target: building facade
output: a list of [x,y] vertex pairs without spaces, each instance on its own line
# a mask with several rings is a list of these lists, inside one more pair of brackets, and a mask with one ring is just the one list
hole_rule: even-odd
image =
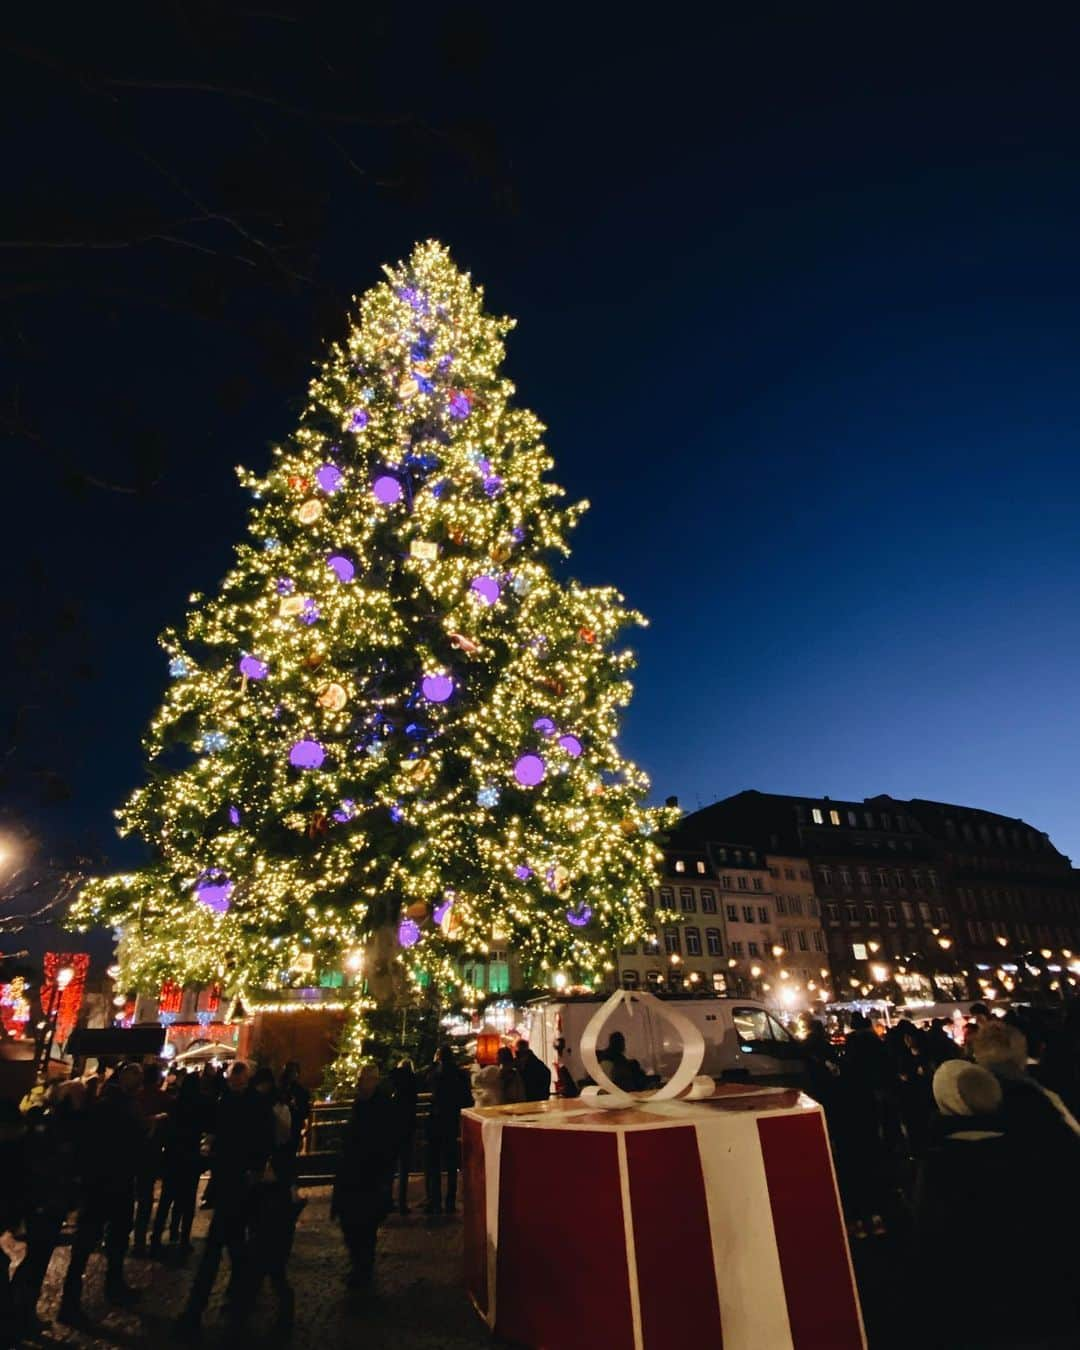
[[803,859],[810,875],[837,995],[892,997],[900,1002],[961,999],[978,993],[1004,997],[1020,988],[1065,993],[1080,975],[1080,876],[1042,833],[1020,820],[977,809],[915,799],[906,802],[886,795],[855,801],[764,794],[750,789],[684,818],[679,833],[706,848],[709,836],[746,838],[780,873],[773,886]]
[[780,859],[775,864],[754,846],[720,841],[697,842],[676,829],[667,845],[662,882],[648,896],[653,925],[644,942],[624,947],[619,956],[619,979],[624,986],[678,993],[715,992],[760,997],[779,1006],[802,1006],[820,996],[821,970],[827,967],[818,909],[805,859]]

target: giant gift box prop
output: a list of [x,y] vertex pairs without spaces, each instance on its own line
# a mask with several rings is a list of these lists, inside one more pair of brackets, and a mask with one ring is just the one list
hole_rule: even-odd
[[[676,1091],[692,1080],[697,1100],[662,1099],[660,1094],[631,1101],[616,1089],[584,1098],[470,1110],[463,1113],[466,1283],[488,1326],[510,1341],[544,1350],[667,1350],[698,1343],[722,1350],[866,1350],[862,1323],[821,1108],[798,1092],[724,1085],[694,1078],[692,1064]],[[615,995],[593,1021],[599,1024],[621,995]],[[607,1084],[597,1065],[592,1077]]]

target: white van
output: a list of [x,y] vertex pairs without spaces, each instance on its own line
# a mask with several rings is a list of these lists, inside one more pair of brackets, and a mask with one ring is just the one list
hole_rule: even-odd
[[[705,1057],[699,1072],[720,1080],[800,1085],[804,1075],[800,1044],[761,1003],[752,999],[717,997],[664,1000],[698,1025],[705,1041]],[[541,998],[528,1006],[525,1017],[530,1048],[551,1068],[554,1085],[559,1064],[565,1065],[576,1084],[588,1076],[580,1055],[580,1040],[585,1027],[607,996],[560,999]],[[625,1036],[627,1058],[638,1061],[645,1073],[665,1081],[675,1073],[681,1058],[681,1038],[666,1018],[657,1015],[646,1003],[623,1003],[607,1021],[598,1040],[600,1049],[613,1031],[621,1031]]]

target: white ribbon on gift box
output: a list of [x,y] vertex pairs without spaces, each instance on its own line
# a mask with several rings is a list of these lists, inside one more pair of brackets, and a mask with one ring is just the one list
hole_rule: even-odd
[[[584,1065],[596,1085],[582,1090],[581,1098],[591,1106],[609,1109],[622,1109],[679,1097],[700,1098],[713,1095],[715,1085],[711,1078],[697,1075],[705,1055],[705,1043],[700,1029],[684,1014],[645,991],[619,989],[597,1011],[586,1026],[581,1038],[581,1054]],[[652,1008],[657,1015],[666,1019],[681,1037],[683,1044],[682,1058],[676,1072],[664,1086],[645,1095],[629,1093],[618,1087],[602,1069],[596,1051],[600,1032],[614,1012],[625,1002],[632,1017],[635,1004]]]

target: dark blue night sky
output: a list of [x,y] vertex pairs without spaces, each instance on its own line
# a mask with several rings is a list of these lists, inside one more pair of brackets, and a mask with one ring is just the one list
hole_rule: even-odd
[[[658,30],[544,11],[490,18],[479,64],[430,76],[422,34],[397,67],[355,70],[389,101],[403,80],[422,103],[495,122],[518,209],[501,214],[469,178],[442,180],[436,200],[416,207],[379,201],[331,220],[320,257],[324,278],[342,294],[366,288],[419,237],[439,236],[486,287],[491,307],[518,317],[508,364],[522,400],[547,422],[559,482],[594,504],[578,532],[572,569],[587,582],[612,583],[649,616],[624,743],[651,775],[658,798],[674,792],[688,808],[744,788],[856,798],[881,792],[963,802],[1029,819],[1072,856],[1080,855],[1075,785],[1080,733],[1077,506],[1080,495],[1080,117],[1075,31],[992,29],[984,18],[868,20],[760,5],[752,17],[702,30],[689,7]],[[232,343],[215,350],[160,313],[143,329],[105,324],[89,309],[56,347],[69,430],[86,389],[133,379],[191,450],[148,499],[63,494],[35,457],[11,448],[7,525],[14,574],[33,552],[47,557],[80,608],[97,677],[56,718],[74,754],[74,799],[47,818],[107,837],[111,810],[141,775],[139,736],[166,679],[155,633],[181,617],[187,592],[216,584],[247,508],[232,465],[265,463],[267,443],[290,432],[304,379],[289,394],[243,367],[249,397],[226,409],[202,393],[221,360],[245,365]],[[93,167],[71,165],[72,182],[84,183]],[[214,115],[200,104],[201,135]]]

